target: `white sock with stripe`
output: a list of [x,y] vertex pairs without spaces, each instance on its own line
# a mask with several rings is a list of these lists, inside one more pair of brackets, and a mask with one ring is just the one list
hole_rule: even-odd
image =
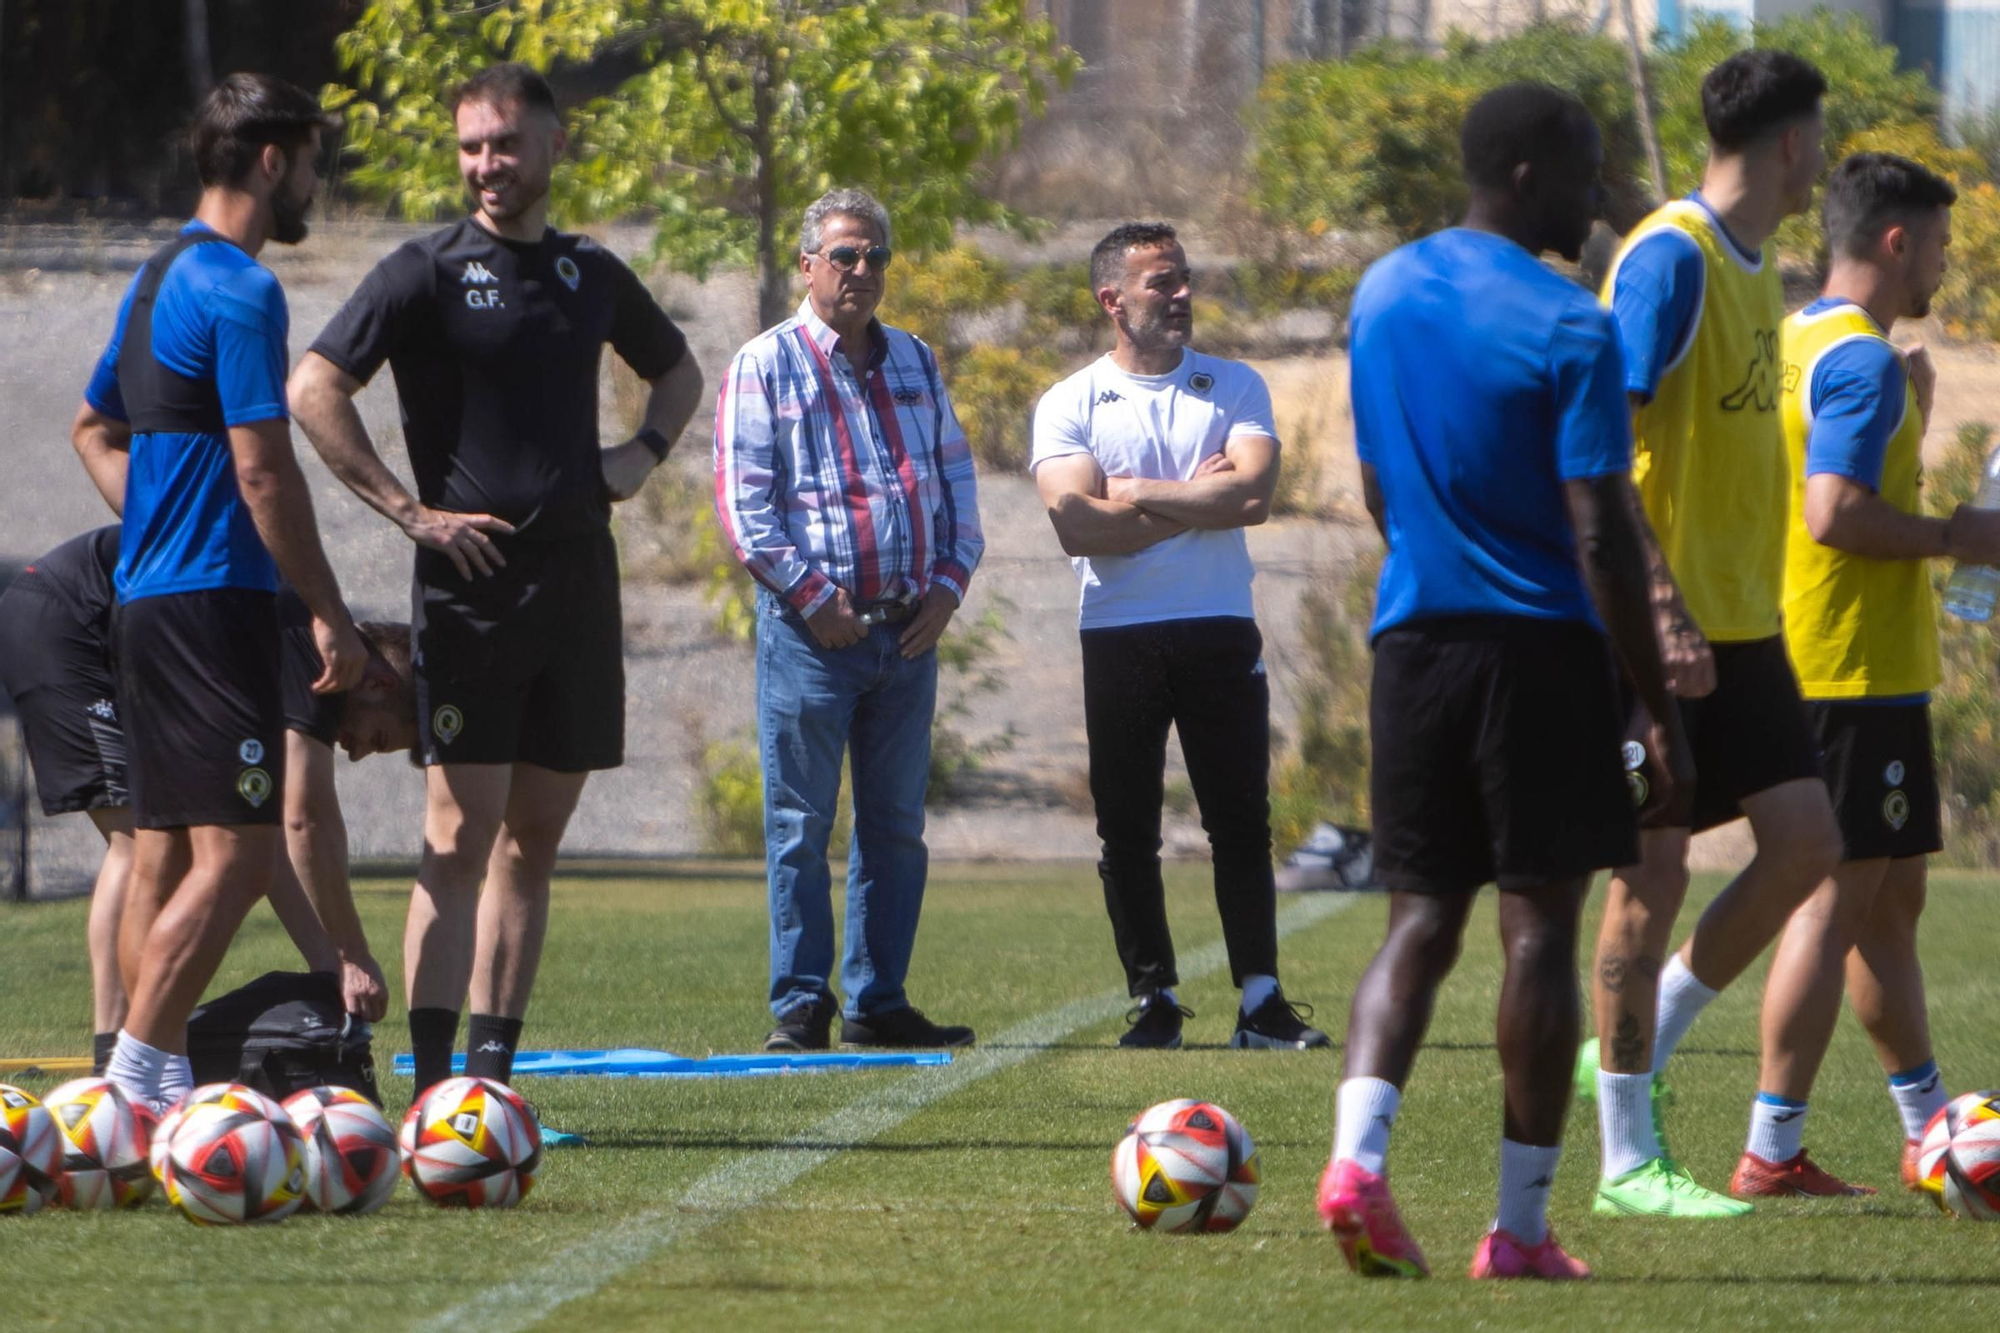
[[1772,1164],[1782,1164],[1790,1161],[1802,1151],[1804,1130],[1808,1108],[1807,1102],[1760,1091],[1752,1105],[1746,1151]]

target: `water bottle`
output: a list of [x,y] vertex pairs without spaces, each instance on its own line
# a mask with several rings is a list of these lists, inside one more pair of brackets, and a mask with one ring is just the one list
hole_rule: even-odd
[[[1991,618],[2000,595],[2000,569],[1984,565],[1974,565],[1958,562],[1945,588],[1944,605],[1948,613],[1967,621],[1984,624]],[[1974,507],[1984,510],[2000,509],[2000,447],[1995,447],[1986,461]]]

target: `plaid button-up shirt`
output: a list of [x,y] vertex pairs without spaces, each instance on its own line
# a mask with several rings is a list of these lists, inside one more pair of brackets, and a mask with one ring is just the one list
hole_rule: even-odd
[[970,446],[950,404],[932,351],[913,335],[870,321],[871,352],[864,371],[857,376],[837,334],[807,304],[793,317],[752,340],[737,354],[721,387],[716,414],[716,507],[724,532],[748,572],[808,616],[842,588],[857,602],[922,595],[936,582],[949,587],[961,601],[983,550]]

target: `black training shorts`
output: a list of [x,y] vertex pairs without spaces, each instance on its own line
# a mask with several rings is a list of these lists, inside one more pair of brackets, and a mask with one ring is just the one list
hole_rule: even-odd
[[122,605],[115,616],[118,689],[130,750],[130,785],[135,822],[139,828],[277,824],[281,820],[285,730],[279,679],[279,638],[274,593],[240,589],[216,589],[148,597]]
[[504,543],[506,565],[491,574],[461,578],[445,555],[420,547],[413,601],[420,760],[426,765],[526,762],[560,772],[583,772],[622,765],[624,734],[624,670],[618,564],[615,544],[608,530],[573,540]]
[[[1697,775],[1690,827],[1699,832],[1740,818],[1740,800],[1790,781],[1820,778],[1819,747],[1781,637],[1744,642],[1713,644],[1717,687],[1701,699],[1677,699]],[[1642,803],[1657,777],[1645,746],[1651,719],[1628,691],[1624,767],[1637,778],[1631,782],[1632,799]],[[1646,828],[1663,827],[1655,810],[1641,820]]]
[[1637,824],[1617,762],[1620,713],[1612,659],[1604,636],[1586,624],[1507,617],[1464,617],[1413,622],[1377,636],[1370,710],[1375,865],[1385,886],[1398,891],[1453,894],[1473,891],[1488,881],[1510,891],[1568,879],[1637,860]]
[[47,816],[128,805],[125,735],[120,725],[108,646],[97,631],[83,624],[69,605],[39,587],[39,581],[22,579],[0,596],[0,686],[14,699],[42,808]]
[[1861,700],[1808,702],[1807,709],[1820,746],[1824,772],[1843,837],[1845,860],[1920,857],[1943,849],[1940,798],[1935,770],[1928,705],[1922,702],[1879,703]]

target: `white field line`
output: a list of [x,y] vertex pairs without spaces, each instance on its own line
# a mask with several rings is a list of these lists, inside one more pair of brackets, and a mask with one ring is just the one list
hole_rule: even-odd
[[[1123,990],[1102,992],[1037,1016],[956,1057],[950,1066],[924,1069],[865,1095],[782,1144],[728,1159],[696,1182],[672,1206],[636,1214],[610,1224],[514,1280],[493,1287],[416,1325],[419,1329],[455,1333],[471,1326],[488,1333],[529,1329],[568,1302],[589,1296],[679,1241],[767,1201],[847,1148],[885,1136],[924,1109],[976,1082],[1039,1055],[1075,1032],[1123,1013],[1132,1003]],[[1359,895],[1327,893],[1308,896],[1285,906],[1276,920],[1281,938],[1347,910]],[[1219,939],[1181,958],[1178,969],[1184,983],[1224,969],[1228,959]]]

